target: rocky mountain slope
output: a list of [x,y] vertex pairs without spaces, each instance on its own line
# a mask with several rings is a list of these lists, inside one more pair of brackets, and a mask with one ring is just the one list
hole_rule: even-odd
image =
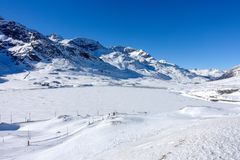
[[[4,76],[13,73],[17,73],[26,71],[50,69],[50,72],[70,72],[75,74],[88,75],[99,75],[120,79],[144,77],[148,77],[166,80],[173,80],[178,82],[201,81],[211,80],[213,74],[209,75],[203,74],[195,70],[191,71],[180,67],[177,65],[161,60],[157,60],[144,50],[121,46],[109,47],[110,48],[104,46],[97,41],[85,38],[65,39],[58,35],[54,34],[46,36],[34,30],[28,28],[16,22],[6,20],[0,17],[0,75]],[[223,77],[231,77],[224,74]],[[216,75],[213,70],[214,76],[217,76],[221,74]]]
[[195,74],[186,69],[180,67],[174,64],[169,63],[163,60],[158,61],[148,53],[143,50],[134,49],[129,47],[116,46],[111,48],[111,52],[106,54],[103,54],[100,58],[104,61],[111,64],[111,65],[115,66],[121,70],[125,70],[127,69],[132,70],[139,73],[143,75],[166,80],[170,80],[172,79],[180,82],[185,81],[196,79],[200,80],[201,79],[205,79],[205,77],[198,75]]
[[123,71],[109,64],[104,62],[99,58],[90,53],[98,50],[101,45],[93,45],[91,40],[84,39],[78,38],[70,40],[64,40],[56,39],[56,36],[52,35],[53,36],[48,37],[34,30],[28,28],[20,24],[13,21],[9,21],[1,19],[0,22],[0,61],[1,73],[2,75],[14,72],[27,70],[31,70],[38,69],[37,64],[41,62],[42,63],[55,65],[52,62],[57,59],[61,61],[65,61],[66,66],[55,66],[57,71],[64,70],[69,70],[79,72],[84,72],[103,75],[109,76],[113,76],[115,78],[133,78],[141,76],[133,71],[127,70]]
[[240,75],[240,66],[236,66],[238,67],[233,67],[235,68],[231,69],[218,78],[219,79],[223,79],[235,77],[239,77]]

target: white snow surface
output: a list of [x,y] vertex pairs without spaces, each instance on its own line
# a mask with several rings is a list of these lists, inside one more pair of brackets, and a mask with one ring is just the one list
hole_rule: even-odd
[[[149,78],[139,78],[120,80],[108,78],[103,76],[79,75],[61,72],[57,74],[48,75],[52,68],[41,70],[9,75],[3,78],[7,81],[0,84],[0,110],[1,118],[0,129],[0,159],[7,160],[11,159],[18,160],[51,160],[55,159],[62,160],[106,160],[110,159],[123,160],[159,160],[169,159],[173,160],[200,159],[206,160],[221,159],[232,159],[236,160],[240,158],[239,145],[240,106],[238,102],[225,103],[212,101],[192,95],[190,91],[200,91],[204,88],[213,89],[218,87],[223,90],[239,87],[239,78],[210,82],[206,82],[199,84],[179,84],[175,82]],[[33,82],[44,83],[48,82],[51,87],[42,85],[34,85]],[[235,96],[239,99],[239,94],[234,91]],[[60,83],[54,83],[57,79]]]
[[189,96],[193,96],[197,98],[213,101],[219,101],[223,102],[228,103],[240,104],[240,77],[231,77],[233,78],[228,78],[226,79],[209,82],[202,82],[204,83],[194,85],[194,88],[193,86],[189,87],[183,91],[181,92],[185,95]]

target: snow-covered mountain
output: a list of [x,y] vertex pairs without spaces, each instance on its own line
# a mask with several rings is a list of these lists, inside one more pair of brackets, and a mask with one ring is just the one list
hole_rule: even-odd
[[[111,76],[115,78],[131,78],[140,77],[141,75],[129,70],[122,71],[115,67],[109,64],[104,62],[99,58],[95,56],[91,53],[103,47],[98,43],[91,40],[78,38],[70,40],[63,40],[60,36],[52,35],[47,37],[40,33],[34,30],[28,28],[20,24],[13,21],[9,21],[2,19],[0,21],[0,45],[1,61],[0,59],[1,74],[6,74],[15,71],[31,70],[38,69],[37,64],[41,62],[42,63],[53,65],[53,68],[58,71],[63,70],[69,70],[79,72],[83,72],[103,75],[107,76]],[[66,66],[55,66],[52,62],[57,60],[61,61],[65,61]],[[4,64],[7,62],[9,64]]]
[[192,69],[190,70],[191,72],[201,76],[207,77],[213,80],[217,78],[222,76],[222,75],[226,72],[218,69],[210,68],[212,69]]
[[46,36],[34,30],[28,28],[16,22],[5,20],[1,17],[0,22],[0,66],[2,75],[30,70],[43,69],[47,66],[53,70],[50,70],[56,72],[65,71],[63,72],[69,71],[77,73],[86,74],[101,75],[116,78],[124,78],[151,77],[166,80],[174,80],[180,82],[193,81],[191,80],[202,81],[210,79],[204,75],[193,72],[162,60],[158,61],[148,53],[143,50],[129,47],[117,46],[108,48],[104,46],[97,41],[85,38],[64,39],[64,38],[56,34]]
[[240,66],[236,66],[238,67],[233,67],[235,68],[231,69],[218,78],[219,79],[223,79],[235,77],[239,77],[240,75]]
[[201,80],[205,79],[206,81],[205,77],[197,75],[193,73],[186,69],[180,67],[176,65],[163,60],[158,61],[148,53],[143,50],[140,49],[140,50],[129,47],[117,46],[116,47],[112,47],[109,53],[107,53],[103,54],[100,58],[104,61],[111,64],[111,65],[115,66],[121,70],[125,70],[127,69],[132,70],[136,72],[145,76],[148,76],[168,80],[172,79],[180,82],[187,81],[195,79]]

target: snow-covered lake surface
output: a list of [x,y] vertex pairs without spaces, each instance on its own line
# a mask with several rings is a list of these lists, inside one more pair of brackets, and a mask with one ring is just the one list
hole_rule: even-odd
[[[239,87],[238,79],[232,79],[227,82],[221,81],[201,83],[202,84],[177,84],[170,82],[147,79],[130,80],[120,81],[114,80],[110,83],[95,80],[89,85],[73,87],[51,88],[51,89],[29,85],[29,81],[22,81],[12,78],[8,81],[0,84],[0,112],[1,116],[0,133],[0,160],[7,160],[13,159],[20,160],[51,160],[55,159],[62,160],[106,160],[110,159],[123,160],[161,160],[170,159],[174,160],[178,159],[182,160],[191,159],[240,159],[240,150],[239,146],[240,142],[239,130],[240,120],[240,106],[238,102],[240,98],[238,89]],[[215,91],[221,96],[227,98],[231,97],[235,101],[218,101],[209,99],[209,91]],[[83,79],[81,84],[86,84],[89,80]],[[236,89],[233,91],[226,91],[226,89]],[[200,97],[198,92],[205,96]],[[216,91],[220,89],[225,91]]]

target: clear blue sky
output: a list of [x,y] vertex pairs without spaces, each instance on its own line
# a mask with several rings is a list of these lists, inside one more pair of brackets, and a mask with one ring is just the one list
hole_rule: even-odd
[[15,20],[29,27],[37,30],[45,34],[57,33],[66,38],[82,37],[91,38],[99,41],[106,46],[118,45],[118,44],[141,48],[147,51],[158,59],[164,59],[187,68],[208,68],[212,67],[224,69],[230,68],[235,65],[240,64],[240,2],[236,0],[144,0],[64,0],[1,0],[0,5],[0,15],[7,19]]

